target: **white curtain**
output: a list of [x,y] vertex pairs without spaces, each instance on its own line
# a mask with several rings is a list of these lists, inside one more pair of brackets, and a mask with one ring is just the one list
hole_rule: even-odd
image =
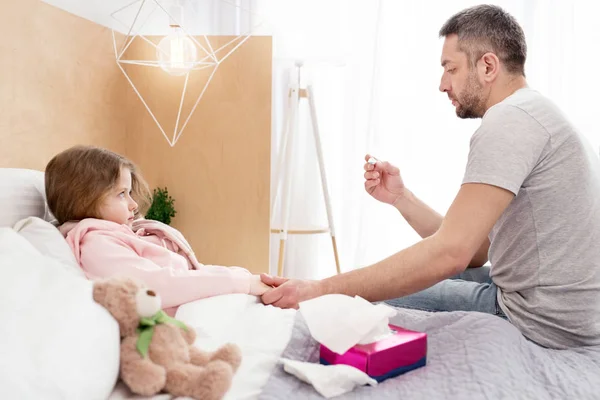
[[[371,264],[418,241],[419,237],[395,210],[370,198],[363,189],[363,156],[368,152],[378,158],[391,161],[400,168],[406,184],[414,193],[439,212],[445,213],[459,188],[468,152],[469,139],[481,121],[458,119],[446,96],[438,91],[441,74],[440,58],[442,41],[436,34],[450,15],[479,2],[464,0],[445,1],[345,0],[256,0],[252,9],[267,21],[268,32],[274,35],[272,173],[276,173],[276,165],[287,96],[288,73],[295,59],[302,59],[314,88],[342,269],[346,271]],[[600,6],[597,2],[546,0],[508,0],[494,2],[515,16],[524,28],[529,48],[526,72],[530,86],[553,99],[597,149],[600,145],[600,132],[595,115],[599,107],[600,80],[596,78],[600,60],[597,50],[600,43],[600,31],[595,26]],[[315,151],[306,108],[301,108],[301,139],[296,142],[290,222],[290,228],[304,228],[327,225]],[[330,238],[326,235],[289,236],[286,246],[284,275],[303,278],[322,278],[336,273]],[[272,234],[271,271],[276,273],[278,236]],[[275,208],[275,225],[280,222],[281,211]]]

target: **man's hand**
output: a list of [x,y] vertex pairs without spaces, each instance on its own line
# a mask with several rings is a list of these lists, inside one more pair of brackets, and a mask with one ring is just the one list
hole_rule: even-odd
[[278,277],[272,277],[266,274],[261,274],[261,279],[263,283],[274,288],[268,291],[262,295],[262,300],[265,305],[272,305],[281,308],[292,308],[297,309],[300,302],[314,298],[321,295],[321,285],[319,281],[301,280],[290,279]]
[[[381,202],[393,205],[404,195],[405,188],[399,169],[390,163],[377,160],[376,164],[372,165],[367,162],[364,166],[365,171],[364,175],[365,181],[364,185],[367,192],[373,197]],[[367,154],[364,159],[368,160],[372,157]]]

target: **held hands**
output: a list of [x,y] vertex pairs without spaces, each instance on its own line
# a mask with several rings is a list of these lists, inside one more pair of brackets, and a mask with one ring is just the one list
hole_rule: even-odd
[[252,275],[250,283],[250,295],[259,296],[261,296],[270,289],[272,288],[261,281],[261,276],[259,275]]
[[275,277],[265,274],[261,274],[260,277],[263,283],[269,286],[269,290],[262,295],[262,300],[265,305],[272,305],[281,308],[292,308],[297,309],[300,302],[314,298],[323,295],[319,281],[300,280]]
[[[364,165],[365,173],[364,172],[365,184],[364,182],[365,190],[375,199],[388,204],[393,205],[404,195],[405,187],[398,168],[387,162],[376,160],[375,166],[367,162]],[[367,161],[372,158],[368,153],[364,158]]]

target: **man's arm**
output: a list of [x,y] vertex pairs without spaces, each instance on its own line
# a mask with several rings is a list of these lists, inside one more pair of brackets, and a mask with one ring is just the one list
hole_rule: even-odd
[[[443,217],[413,194],[412,192],[405,188],[403,194],[394,205],[411,227],[424,239],[429,237],[436,233],[442,224]],[[468,267],[482,267],[488,260],[489,238],[486,236],[479,248],[469,263]]]
[[475,256],[495,223],[515,196],[512,192],[501,188],[484,184],[473,183],[463,185],[438,230],[418,243],[389,257],[374,265],[320,281],[317,295],[329,293],[343,293],[351,296],[358,295],[370,301],[379,301],[403,296],[414,293],[463,271]]
[[416,232],[424,239],[434,234],[440,227],[444,217],[438,213],[417,197],[409,190],[405,188],[403,194],[393,206],[400,212],[403,217]]

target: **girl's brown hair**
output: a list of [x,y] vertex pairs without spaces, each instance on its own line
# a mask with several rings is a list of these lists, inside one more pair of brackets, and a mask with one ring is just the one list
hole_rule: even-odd
[[85,218],[99,218],[97,213],[99,205],[105,195],[118,183],[121,168],[127,168],[131,171],[132,185],[132,197],[138,204],[136,215],[145,211],[150,203],[150,192],[147,185],[134,163],[122,156],[106,149],[90,146],[75,146],[64,151],[52,158],[45,168],[45,188],[49,209],[60,224],[73,220],[81,220]]

